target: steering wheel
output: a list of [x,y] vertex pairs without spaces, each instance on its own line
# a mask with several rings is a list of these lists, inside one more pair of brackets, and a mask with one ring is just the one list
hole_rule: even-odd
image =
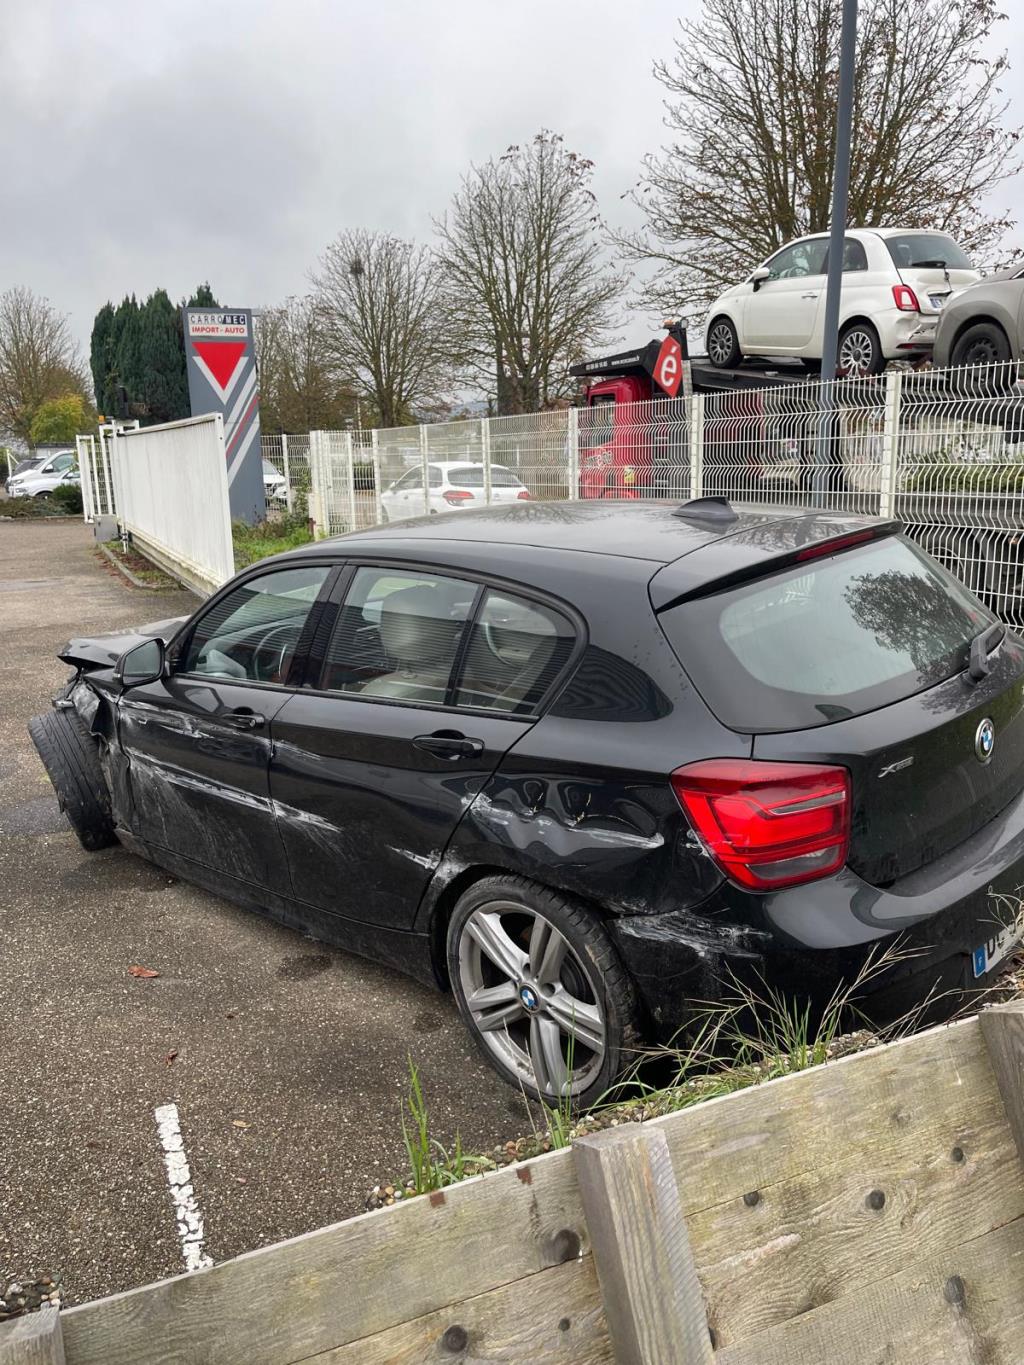
[[[260,640],[253,653],[253,657],[258,680],[266,682],[284,682],[287,657],[297,641],[299,628],[293,624],[273,626]],[[276,650],[276,659],[271,659],[271,666],[267,668],[265,677],[259,662],[261,656],[265,650],[273,654]],[[284,638],[279,646],[271,646],[274,637],[284,634]]]

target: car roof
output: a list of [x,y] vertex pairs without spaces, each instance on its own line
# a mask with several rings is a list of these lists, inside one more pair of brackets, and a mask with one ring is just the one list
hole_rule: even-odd
[[479,569],[485,569],[489,547],[494,547],[505,564],[518,559],[528,565],[538,549],[570,555],[580,553],[647,562],[653,571],[709,546],[719,547],[713,574],[708,560],[692,569],[704,579],[726,571],[731,546],[746,565],[759,550],[767,560],[817,541],[880,524],[878,518],[848,516],[784,507],[757,507],[735,510],[716,498],[681,506],[676,500],[593,500],[516,502],[438,515],[411,518],[313,543],[279,557],[290,559],[311,554],[362,555],[429,561],[443,555],[446,547],[460,545],[463,559],[470,559],[472,547],[479,546]]

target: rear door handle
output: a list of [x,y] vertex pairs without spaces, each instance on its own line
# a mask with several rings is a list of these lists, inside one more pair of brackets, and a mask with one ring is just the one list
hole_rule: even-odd
[[413,741],[414,746],[437,757],[451,760],[478,755],[483,752],[485,746],[482,740],[474,738],[467,738],[459,732],[451,731],[439,731],[432,734],[417,736]]
[[233,728],[252,730],[258,729],[265,725],[267,719],[261,714],[256,713],[249,708],[238,708],[220,717],[222,722]]
[[813,299],[817,299],[819,296],[818,292],[809,292],[811,293],[806,293],[801,296],[804,300]]

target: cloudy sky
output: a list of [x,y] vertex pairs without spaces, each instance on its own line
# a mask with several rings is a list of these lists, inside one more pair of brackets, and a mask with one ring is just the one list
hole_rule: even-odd
[[[68,313],[84,349],[95,311],[105,300],[164,286],[175,301],[207,277],[223,303],[259,306],[305,290],[308,271],[327,242],[343,227],[361,226],[424,238],[467,167],[548,126],[597,163],[596,189],[605,217],[622,222],[630,211],[619,200],[636,180],[641,155],[663,142],[661,90],[650,74],[653,58],[670,55],[677,19],[698,9],[699,0],[514,0],[359,0],[0,0],[0,185],[0,288],[26,284]],[[1017,91],[1024,66],[1024,26],[1002,24],[999,43],[1010,46]],[[1024,186],[1009,191],[1018,218],[1024,220]],[[1024,94],[1016,94],[1014,116],[1024,123]]]

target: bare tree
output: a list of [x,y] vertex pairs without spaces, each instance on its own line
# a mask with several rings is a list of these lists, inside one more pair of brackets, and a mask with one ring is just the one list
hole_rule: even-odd
[[325,352],[338,373],[348,376],[371,403],[375,420],[385,428],[410,422],[418,408],[434,404],[449,386],[452,370],[452,354],[439,267],[430,249],[384,234],[355,229],[341,234],[327,248],[313,277],[316,318]]
[[[665,310],[701,305],[790,238],[828,228],[832,185],[841,0],[705,0],[700,19],[682,22],[674,61],[655,65],[655,75],[669,93],[666,122],[676,139],[659,157],[648,157],[633,200],[646,212],[647,230],[614,236],[626,260],[660,265],[643,294],[643,302]],[[1011,223],[1004,215],[982,211],[981,200],[1016,171],[1019,130],[1000,126],[1006,107],[997,88],[1007,57],[987,55],[991,30],[1000,17],[993,0],[860,0],[849,224],[927,227],[949,231],[982,261],[987,260]]]
[[436,223],[440,255],[448,279],[450,306],[466,363],[477,376],[497,385],[498,412],[531,411],[546,407],[575,387],[566,374],[567,365],[606,335],[621,284],[605,260],[590,181],[593,163],[564,148],[562,137],[543,130],[526,146],[513,146],[502,156],[466,174],[446,216]]
[[282,305],[261,310],[256,316],[255,339],[260,378],[261,429],[270,432],[305,432],[316,429],[337,430],[350,424],[356,412],[357,402],[352,382],[339,373],[324,344],[313,298],[308,297],[289,297]]
[[32,420],[42,403],[76,393],[89,402],[89,391],[82,362],[65,316],[55,311],[48,301],[24,287],[15,287],[0,295],[0,432],[22,442],[29,443]]

